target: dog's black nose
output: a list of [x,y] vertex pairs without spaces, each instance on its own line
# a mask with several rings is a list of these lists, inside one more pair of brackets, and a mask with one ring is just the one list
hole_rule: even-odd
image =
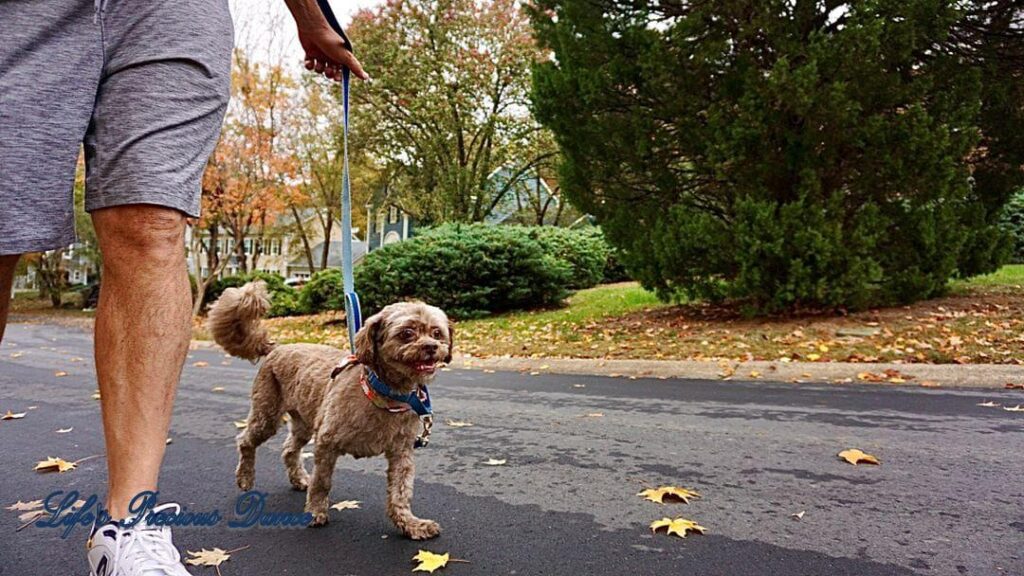
[[423,350],[429,353],[433,354],[437,352],[440,346],[436,343],[430,343],[423,346]]

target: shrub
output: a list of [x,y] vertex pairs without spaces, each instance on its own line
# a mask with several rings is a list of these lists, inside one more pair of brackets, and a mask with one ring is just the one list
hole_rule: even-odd
[[345,304],[341,270],[335,269],[326,269],[314,273],[302,289],[298,299],[298,305],[301,309],[313,313],[328,310],[344,310]]
[[549,306],[561,302],[567,295],[572,273],[567,263],[546,253],[528,229],[517,227],[495,227],[477,224],[473,225],[445,225],[428,230],[421,235],[400,243],[389,245],[368,254],[355,271],[355,281],[366,316],[393,301],[416,298],[445,309],[451,316],[465,318],[509,310]]
[[287,316],[302,313],[302,309],[295,304],[298,302],[296,290],[284,283],[284,278],[277,274],[262,272],[252,272],[252,273],[222,277],[209,284],[206,289],[204,299],[207,304],[214,303],[227,288],[241,286],[252,280],[261,280],[265,282],[271,297],[272,305],[268,313],[269,317]]
[[593,287],[602,281],[609,256],[609,249],[600,230],[596,228],[587,228],[578,230],[547,226],[526,228],[531,238],[535,239],[547,254],[564,261],[569,265],[571,275],[568,287],[572,289],[579,289]]
[[1013,195],[1004,209],[1001,220],[1001,224],[1004,230],[1008,233],[1012,240],[1012,261],[1016,263],[1024,263],[1024,188]]

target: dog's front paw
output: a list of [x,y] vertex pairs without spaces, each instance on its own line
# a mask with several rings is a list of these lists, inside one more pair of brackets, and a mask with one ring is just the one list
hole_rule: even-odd
[[308,490],[308,479],[304,477],[294,477],[289,480],[293,490],[299,491],[303,491],[303,492]]
[[403,531],[410,538],[414,540],[424,540],[436,537],[440,534],[441,529],[439,524],[435,521],[422,519],[418,518],[405,524]]
[[325,511],[322,512],[314,512],[310,514],[312,518],[308,526],[313,528],[326,526],[329,522],[328,513]]

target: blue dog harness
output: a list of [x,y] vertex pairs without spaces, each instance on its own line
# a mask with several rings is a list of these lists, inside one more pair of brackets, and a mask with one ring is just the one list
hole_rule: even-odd
[[[350,97],[350,71],[346,66],[342,71],[343,117],[343,165],[341,201],[342,205],[342,277],[345,296],[346,320],[351,351],[355,353],[355,337],[362,325],[360,302],[354,287],[353,272],[351,192],[350,186],[348,144]],[[420,417],[424,430],[416,439],[414,448],[425,447],[429,442],[430,430],[432,426],[432,413],[429,392],[424,384],[410,394],[401,394],[394,391],[375,374],[369,367],[365,368],[360,380],[365,394],[378,407],[396,413],[412,410]],[[318,0],[318,4],[328,23],[342,39],[346,49],[354,53],[352,44],[340,25],[327,0]],[[332,379],[346,367],[359,363],[354,355],[348,357],[331,372]]]

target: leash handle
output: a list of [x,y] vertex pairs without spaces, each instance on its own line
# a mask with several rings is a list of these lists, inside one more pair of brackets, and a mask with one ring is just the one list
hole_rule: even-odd
[[330,5],[329,0],[317,0],[319,8],[332,29],[342,38],[345,48],[351,52],[354,52],[351,42],[344,31],[334,13]]

